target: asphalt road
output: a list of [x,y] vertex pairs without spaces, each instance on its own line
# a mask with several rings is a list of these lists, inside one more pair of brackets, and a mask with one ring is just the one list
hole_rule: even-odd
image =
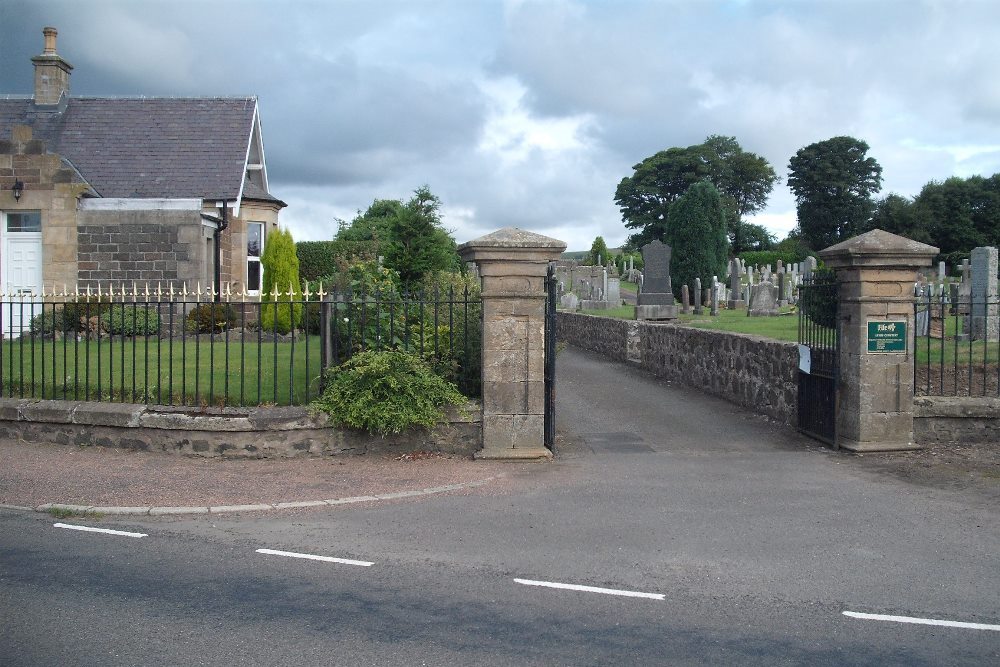
[[[559,456],[554,464],[513,464],[499,483],[464,493],[284,514],[158,519],[68,519],[64,523],[145,533],[143,538],[57,528],[45,515],[0,512],[0,663],[7,665],[243,664],[248,665],[670,665],[703,664],[917,665],[1000,664],[1000,512],[984,496],[908,484],[867,470],[863,459],[841,455],[726,403],[570,349],[559,356]],[[982,629],[848,617],[844,611],[983,625]],[[261,553],[258,548],[358,561],[371,565],[311,560]],[[548,587],[529,582],[601,588],[603,592]]]

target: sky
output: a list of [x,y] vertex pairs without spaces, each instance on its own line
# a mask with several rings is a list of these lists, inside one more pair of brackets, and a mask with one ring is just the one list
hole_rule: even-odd
[[766,208],[750,220],[782,238],[795,226],[795,200],[786,186],[788,158],[805,145],[843,134],[863,139],[883,169],[883,191],[913,197],[927,181],[1000,172],[1000,2],[990,1],[649,1],[497,0],[382,1],[78,0],[63,2],[1,0],[0,5],[0,93],[31,94],[33,83],[30,57],[42,53],[42,27],[58,28],[58,52],[73,65],[72,94],[171,96],[257,95],[259,101],[270,191],[289,205],[280,216],[297,241],[331,239],[340,219],[349,220],[377,198],[406,199],[423,184],[442,200],[443,222],[459,243],[510,225],[567,241],[570,250],[587,250],[597,235],[616,248],[629,234],[613,201],[616,185],[643,159],[669,147],[699,144],[710,134],[735,136],[745,150],[765,156],[780,177]]

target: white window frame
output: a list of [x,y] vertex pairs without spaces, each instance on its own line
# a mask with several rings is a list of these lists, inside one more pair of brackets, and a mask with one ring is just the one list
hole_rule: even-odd
[[247,282],[247,286],[247,295],[259,296],[263,282],[263,267],[261,262],[267,235],[267,223],[258,221],[247,221],[247,246],[249,246],[250,232],[250,225],[258,225],[260,229],[260,245],[258,257],[254,257],[249,254],[249,247],[245,248],[246,256],[246,271],[247,281],[249,280],[250,273],[249,266],[252,263],[256,263],[260,266],[258,267],[259,283],[254,290]]

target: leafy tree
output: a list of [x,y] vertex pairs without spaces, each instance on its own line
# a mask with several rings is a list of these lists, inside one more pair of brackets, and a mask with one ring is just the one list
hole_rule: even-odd
[[790,256],[790,261],[794,263],[804,261],[806,257],[810,255],[810,250],[803,240],[798,230],[792,230],[784,239],[776,244],[774,248],[775,251]]
[[710,286],[712,276],[723,276],[729,253],[729,244],[726,232],[726,220],[719,192],[711,183],[703,182],[694,185],[671,206],[669,213],[671,220],[671,234],[669,242],[672,247],[671,266],[671,275],[678,291],[683,284],[693,284],[695,277],[700,278],[703,286]]
[[875,207],[870,222],[866,225],[866,229],[880,229],[916,240],[930,244],[931,240],[924,215],[914,201],[895,193],[890,193],[875,202]]
[[711,135],[703,143],[685,148],[674,147],[657,153],[634,166],[634,176],[623,178],[616,189],[615,202],[619,205],[626,228],[640,230],[629,237],[627,245],[637,248],[651,240],[668,238],[669,207],[695,183],[704,180],[712,182],[720,192],[727,219],[728,231],[737,247],[742,246],[740,222],[744,216],[762,209],[777,179],[773,169],[765,159],[755,154],[744,151],[734,137]]
[[708,177],[709,171],[705,161],[689,148],[671,148],[654,154],[633,166],[634,174],[621,180],[616,190],[615,203],[619,206],[626,228],[641,230],[630,237],[629,243],[635,247],[640,247],[654,239],[667,239],[667,222],[670,205],[683,195],[691,185]]
[[873,157],[866,157],[868,144],[852,137],[839,136],[801,148],[790,160],[788,184],[796,198],[799,229],[805,242],[813,249],[818,250],[856,235],[867,226],[875,207],[872,196],[880,190],[882,168]]
[[418,283],[426,274],[437,271],[457,270],[460,265],[454,240],[443,226],[439,215],[440,200],[424,186],[415,191],[414,196],[389,219],[386,226],[385,261],[387,266],[398,271],[404,286],[411,287]]
[[416,190],[409,201],[376,199],[366,211],[358,213],[350,224],[342,223],[335,239],[341,246],[340,253],[369,261],[383,255],[385,265],[399,273],[404,286],[411,287],[419,282],[428,272],[456,270],[460,268],[455,242],[440,220],[440,201],[426,185]]
[[[755,231],[744,226],[743,218],[764,208],[778,178],[773,168],[766,159],[756,154],[744,151],[734,137],[710,135],[701,146],[708,163],[712,181],[720,191],[727,214],[727,222],[733,253],[751,249],[766,249],[752,246],[753,241],[744,241],[743,231],[751,233]],[[756,241],[759,246],[760,238],[757,234]]]
[[608,248],[602,236],[597,236],[594,241],[590,250],[589,259],[591,265],[598,265],[600,262],[606,264],[609,258],[609,253]]
[[777,241],[774,235],[761,225],[743,222],[739,224],[740,231],[739,235],[742,245],[738,251],[734,244],[733,251],[734,254],[738,254],[748,251],[768,251],[773,249]]
[[281,334],[286,334],[300,323],[302,310],[299,273],[299,262],[291,233],[286,229],[279,229],[269,234],[261,259],[264,273],[263,282],[260,325],[264,331],[276,331]]

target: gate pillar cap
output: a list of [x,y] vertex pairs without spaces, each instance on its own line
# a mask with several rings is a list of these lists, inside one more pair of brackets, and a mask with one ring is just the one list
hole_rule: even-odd
[[555,260],[565,251],[567,244],[563,241],[514,227],[507,227],[459,245],[457,250],[463,261],[513,261],[546,262]]
[[939,253],[939,249],[880,229],[875,229],[826,248],[817,254],[831,268],[862,267],[903,267],[910,268],[931,265],[933,257]]

